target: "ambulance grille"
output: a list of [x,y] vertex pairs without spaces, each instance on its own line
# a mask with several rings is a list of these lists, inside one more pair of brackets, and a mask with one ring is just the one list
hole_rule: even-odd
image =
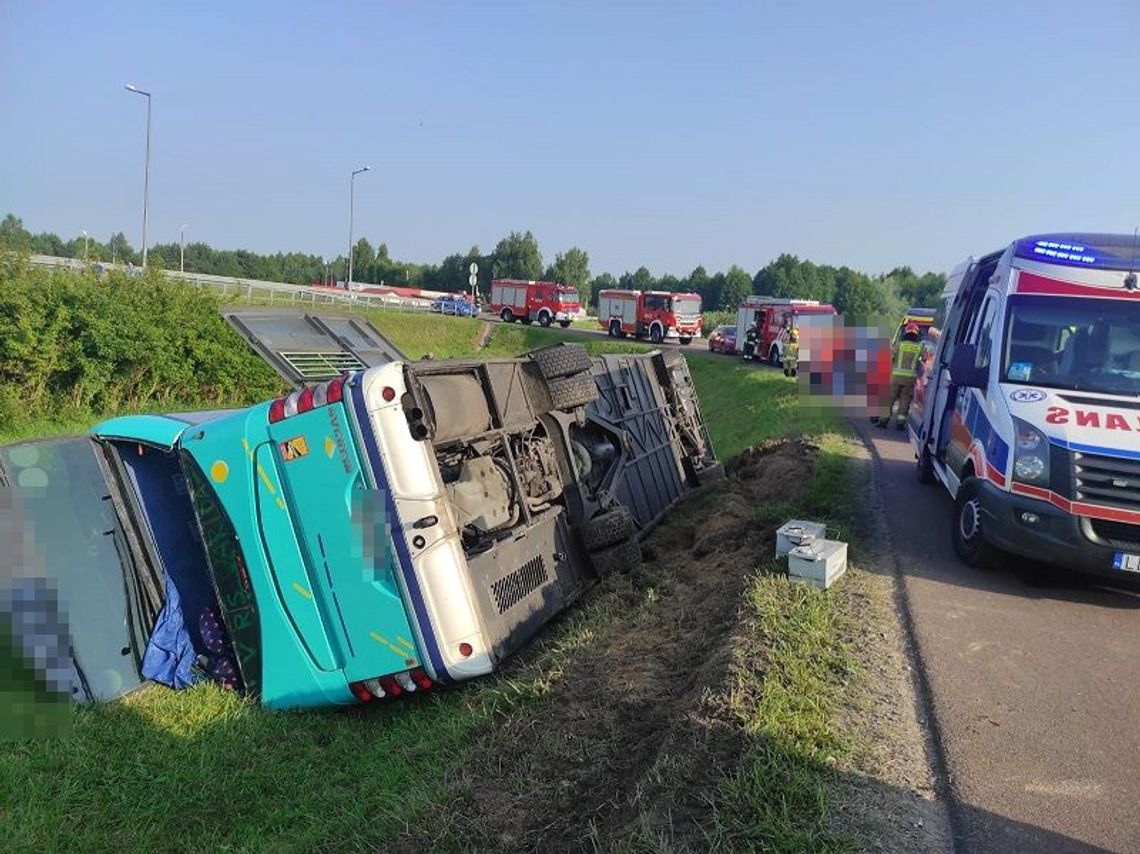
[[1085,502],[1131,510],[1140,510],[1140,461],[1086,453],[1073,453],[1075,500]]
[[544,558],[538,556],[528,561],[516,570],[494,582],[490,588],[500,615],[527,597],[531,593],[543,585],[549,578]]

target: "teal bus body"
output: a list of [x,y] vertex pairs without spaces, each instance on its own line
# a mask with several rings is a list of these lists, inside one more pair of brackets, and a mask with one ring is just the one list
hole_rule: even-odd
[[[377,489],[370,484],[360,450],[360,437],[349,407],[337,401],[270,424],[267,403],[194,424],[163,416],[133,416],[102,422],[91,431],[98,438],[141,443],[180,452],[200,517],[219,507],[232,530],[237,549],[210,540],[213,534],[203,530],[218,598],[245,684],[267,707],[294,708],[356,703],[350,683],[421,667],[421,657],[402,597],[392,539],[393,523]],[[243,602],[243,588],[249,591],[251,601]],[[220,521],[217,530],[230,530]]]

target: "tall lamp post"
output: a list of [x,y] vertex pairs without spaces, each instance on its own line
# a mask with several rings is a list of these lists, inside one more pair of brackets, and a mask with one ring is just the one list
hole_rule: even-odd
[[146,154],[145,159],[144,186],[143,229],[142,267],[146,268],[148,255],[147,242],[148,210],[149,180],[150,129],[151,123],[151,93],[139,89],[132,84],[125,84],[126,91],[145,96],[147,100]]
[[88,234],[84,228],[83,233],[82,231],[85,241],[84,261],[87,262],[89,259],[89,253],[88,249],[89,245],[89,238]]
[[183,224],[180,229],[180,273],[184,273],[184,234],[187,226]]
[[365,166],[352,172],[350,178],[350,221],[348,255],[348,275],[346,285],[346,290],[351,290],[353,275],[353,238],[354,216],[354,183],[356,175],[372,170],[370,166]]

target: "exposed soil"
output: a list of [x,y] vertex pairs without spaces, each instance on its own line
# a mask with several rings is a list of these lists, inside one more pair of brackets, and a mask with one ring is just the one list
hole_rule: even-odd
[[464,828],[461,843],[476,849],[504,851],[610,849],[619,841],[647,843],[683,850],[706,850],[710,795],[718,780],[736,764],[743,748],[743,734],[728,721],[718,719],[707,698],[725,686],[741,595],[750,575],[774,547],[774,526],[758,524],[752,517],[765,483],[786,483],[790,499],[809,482],[815,448],[787,441],[747,450],[727,466],[727,479],[690,495],[645,542],[646,568],[638,582],[655,587],[656,599],[631,622],[620,622],[599,636],[583,653],[572,656],[536,712],[491,728],[477,747],[478,759],[457,786],[461,793],[454,828]]

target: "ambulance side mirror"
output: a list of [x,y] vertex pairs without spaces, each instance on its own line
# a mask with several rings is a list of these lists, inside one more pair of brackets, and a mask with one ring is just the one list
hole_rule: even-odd
[[950,381],[956,386],[984,389],[987,383],[986,370],[975,367],[976,359],[976,348],[974,344],[960,343],[955,347],[949,363]]

